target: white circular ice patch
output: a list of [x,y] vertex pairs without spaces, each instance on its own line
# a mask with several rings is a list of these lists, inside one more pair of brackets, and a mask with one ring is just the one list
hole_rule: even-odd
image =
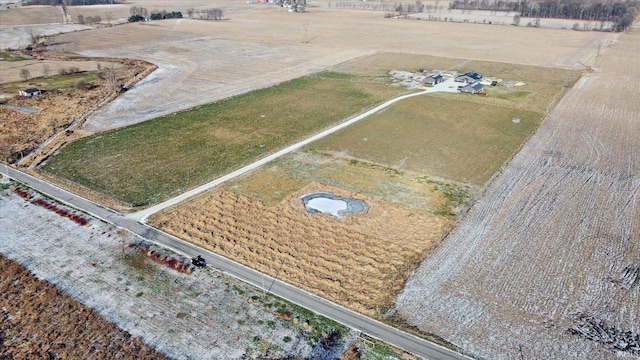
[[321,192],[317,192],[302,196],[301,198],[304,203],[308,213],[326,213],[339,218],[348,214],[352,214],[362,212],[367,209],[365,204],[361,201],[356,199],[337,196],[331,193]]

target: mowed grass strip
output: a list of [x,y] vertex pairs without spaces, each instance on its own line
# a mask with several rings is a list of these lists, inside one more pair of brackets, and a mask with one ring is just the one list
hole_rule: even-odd
[[293,80],[276,86],[134,125],[80,140],[67,146],[43,165],[42,170],[68,179],[133,206],[141,206],[160,201],[248,164],[267,154],[319,131],[365,109],[407,90],[387,85],[389,81],[330,72],[326,72]]
[[308,146],[310,150],[337,152],[396,168],[477,185],[483,185],[517,149],[534,130],[542,118],[542,113],[486,104],[476,103],[450,97],[425,95],[404,100],[366,119]]

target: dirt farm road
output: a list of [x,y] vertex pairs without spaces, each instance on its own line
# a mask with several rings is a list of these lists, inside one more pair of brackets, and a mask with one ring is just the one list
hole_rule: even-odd
[[304,146],[329,135],[369,116],[397,102],[411,97],[438,92],[450,92],[457,93],[457,87],[462,83],[456,83],[452,78],[423,91],[400,96],[390,100],[370,110],[331,128],[310,137],[302,141],[287,147],[246,166],[205,184],[183,193],[180,195],[140,211],[128,214],[127,218],[144,223],[149,216],[203,192],[257,168],[280,157],[292,152]]
[[406,333],[326,300],[293,286],[223,257],[203,249],[137,221],[127,218],[120,214],[30,175],[4,165],[0,167],[0,173],[29,186],[57,200],[86,212],[95,217],[129,230],[140,236],[188,257],[192,257],[198,254],[202,255],[212,267],[216,269],[290,301],[331,319],[402,349],[412,354],[428,359],[471,359],[465,356],[443,347]]

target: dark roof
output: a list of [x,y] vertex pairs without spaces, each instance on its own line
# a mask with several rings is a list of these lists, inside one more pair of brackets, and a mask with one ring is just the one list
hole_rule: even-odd
[[477,81],[482,79],[483,77],[482,75],[476,72],[469,72],[465,74],[463,74]]
[[469,84],[461,88],[460,91],[466,92],[466,90],[474,89],[477,93],[478,92],[482,91],[484,87],[481,83],[477,82],[475,82],[470,84]]
[[442,75],[440,74],[431,74],[433,75],[429,75],[428,78],[433,78],[435,79],[442,78]]
[[24,92],[28,93],[32,93],[39,92],[40,90],[36,88],[26,88],[28,89],[23,89]]

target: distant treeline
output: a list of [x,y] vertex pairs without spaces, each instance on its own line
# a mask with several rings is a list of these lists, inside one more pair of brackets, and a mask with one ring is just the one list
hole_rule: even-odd
[[125,0],[26,0],[23,5],[44,5],[57,6],[61,5],[70,6],[93,5],[119,4],[125,3]]
[[450,3],[450,9],[500,11],[510,11],[518,13],[523,17],[544,18],[556,18],[595,21],[611,21],[616,24],[614,30],[621,31],[627,28],[637,16],[640,9],[640,2],[636,0],[613,0],[591,1],[563,0],[517,1],[485,0],[455,0]]

